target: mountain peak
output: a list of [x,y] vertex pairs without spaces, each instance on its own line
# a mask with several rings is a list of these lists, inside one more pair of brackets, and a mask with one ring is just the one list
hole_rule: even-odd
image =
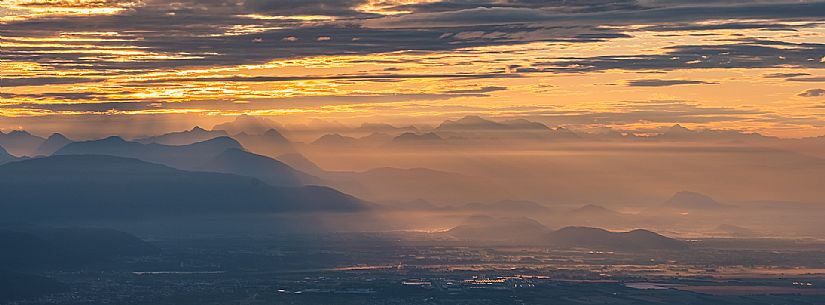
[[110,136],[103,139],[99,140],[99,142],[106,143],[123,143],[127,142],[126,140],[119,136]]
[[28,132],[24,130],[14,130],[7,134],[10,136],[30,136],[32,135]]

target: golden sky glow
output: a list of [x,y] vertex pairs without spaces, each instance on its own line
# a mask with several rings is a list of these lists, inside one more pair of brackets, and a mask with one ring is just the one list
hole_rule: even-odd
[[[218,115],[252,114],[274,116],[285,122],[305,122],[316,119],[352,124],[370,121],[411,124],[432,124],[444,119],[470,115],[497,117],[526,117],[552,125],[576,128],[609,127],[622,130],[643,130],[676,124],[700,128],[735,129],[789,137],[825,135],[825,71],[825,24],[799,16],[749,16],[734,10],[730,17],[673,21],[642,18],[635,22],[604,13],[606,23],[600,26],[571,24],[575,18],[594,18],[593,13],[575,14],[575,8],[517,6],[515,1],[501,8],[491,4],[482,9],[457,7],[445,12],[448,1],[354,1],[350,10],[340,4],[289,7],[266,3],[253,7],[248,3],[213,7],[184,1],[173,5],[152,1],[43,1],[3,0],[0,10],[0,48],[4,53],[0,62],[0,130],[22,127],[16,118],[34,116]],[[499,11],[520,16],[533,24],[521,26],[477,24],[468,15],[462,24],[410,29],[396,26],[420,19],[439,21],[439,14],[463,15],[479,11],[487,15]],[[40,20],[51,21],[56,25],[28,23]],[[431,8],[444,3],[445,10]]]

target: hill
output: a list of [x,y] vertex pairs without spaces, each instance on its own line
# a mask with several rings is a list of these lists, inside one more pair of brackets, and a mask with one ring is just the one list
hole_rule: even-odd
[[663,236],[651,231],[639,229],[627,232],[611,232],[600,228],[580,227],[565,227],[548,235],[548,240],[551,245],[563,247],[589,248],[603,250],[639,251],[652,250],[677,250],[687,248],[687,244],[681,241]]
[[540,223],[532,219],[522,217],[514,218],[495,218],[487,216],[474,216],[468,218],[461,224],[447,231],[447,234],[462,240],[481,241],[496,241],[537,242],[541,240],[550,230]]

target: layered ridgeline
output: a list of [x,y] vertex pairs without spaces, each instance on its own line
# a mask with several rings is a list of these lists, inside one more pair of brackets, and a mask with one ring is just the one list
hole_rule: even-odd
[[145,143],[127,141],[119,137],[111,137],[99,140],[72,143],[57,151],[54,155],[105,155],[140,159],[144,161],[161,164],[184,170],[207,171],[236,174],[253,177],[276,186],[299,186],[307,184],[318,184],[318,179],[310,175],[294,169],[287,165],[277,160],[245,151],[244,147],[235,140],[229,137],[222,136],[204,141],[186,145],[169,145],[153,143]]
[[287,212],[336,212],[359,211],[365,208],[366,204],[355,198],[329,188],[316,186],[286,187],[273,186],[254,178],[229,174],[185,171],[136,159],[101,155],[57,155],[52,157],[38,158],[10,163],[0,166],[0,190],[4,200],[0,201],[0,221],[13,222],[60,223],[84,221],[110,221],[153,219],[157,217],[187,217],[203,215],[218,215],[261,214]]

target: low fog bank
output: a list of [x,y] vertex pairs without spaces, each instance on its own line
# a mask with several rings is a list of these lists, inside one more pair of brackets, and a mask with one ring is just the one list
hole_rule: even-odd
[[[555,231],[572,225],[630,231],[639,227],[680,237],[825,237],[818,223],[825,214],[825,188],[820,187],[825,175],[825,138],[783,139],[736,131],[692,130],[677,125],[648,135],[608,130],[581,132],[520,119],[497,121],[471,116],[429,127],[368,124],[355,127],[327,126],[290,130],[269,120],[245,116],[217,125],[210,129],[198,127],[171,133],[129,138],[105,137],[99,140],[78,141],[56,133],[46,138],[19,131],[0,135],[0,179],[5,173],[7,197],[28,204],[8,205],[24,215],[40,208],[61,215],[81,215],[91,201],[116,202],[125,210],[95,208],[89,211],[153,215],[130,221],[126,227],[154,234],[165,232],[239,232],[296,234],[302,232],[367,232],[392,231],[447,232],[474,216],[528,218]],[[101,155],[145,162],[131,165],[116,177],[132,177],[125,180],[111,179],[111,172],[100,172],[97,181],[84,168],[101,168],[101,163],[135,162],[100,158]],[[48,206],[61,200],[40,195],[66,193],[66,206]],[[154,202],[154,211],[140,210],[140,200]],[[115,184],[125,198],[105,192]],[[70,163],[81,155],[87,156],[83,164]],[[20,180],[18,169],[28,174],[31,180]],[[62,168],[63,181],[53,171]],[[28,169],[25,164],[48,164]],[[45,188],[55,189],[32,197]],[[170,213],[182,218],[165,218]],[[90,180],[74,179],[77,174]],[[187,230],[176,227],[186,223]],[[168,204],[172,209],[157,208]],[[126,223],[113,221],[110,226]]]

